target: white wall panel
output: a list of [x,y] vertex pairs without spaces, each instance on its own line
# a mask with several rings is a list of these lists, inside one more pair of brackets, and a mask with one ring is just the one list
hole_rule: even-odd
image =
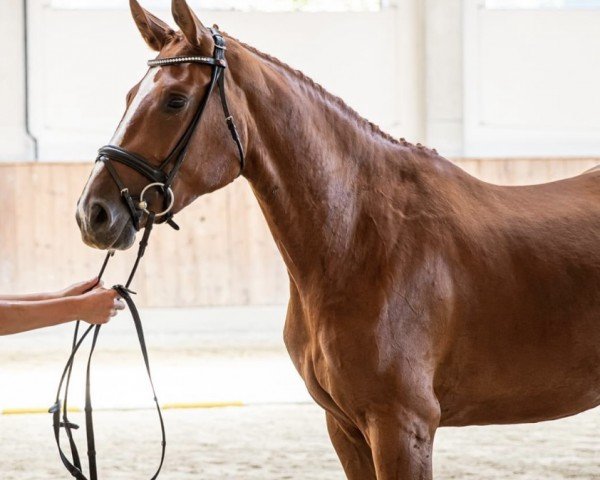
[[[600,63],[596,60],[600,45],[600,10],[486,10],[482,0],[397,0],[380,12],[362,13],[279,13],[203,11],[200,15],[207,24],[215,22],[231,34],[298,67],[390,133],[437,147],[444,155],[592,155],[600,153],[599,89]],[[41,160],[62,160],[92,158],[97,146],[107,142],[123,111],[125,91],[143,74],[149,53],[132,23],[127,8],[65,9],[53,0],[28,0],[30,15],[30,111],[32,130],[39,139]],[[24,105],[21,0],[1,0],[0,5],[0,34],[11,47],[0,71],[3,87],[0,100],[13,114],[0,119],[1,159],[19,160],[31,157],[31,145],[24,132]],[[160,16],[169,17],[167,11],[156,11]]]
[[24,13],[22,0],[0,0],[0,42],[4,45],[0,67],[0,104],[2,108],[2,114],[0,114],[0,161],[6,161],[25,160],[33,158],[34,149],[31,141],[26,134],[25,69],[25,57],[23,22]]
[[462,67],[463,57],[462,40],[463,0],[427,0],[426,5],[425,43],[426,59],[426,113],[427,145],[436,148],[443,154],[449,156],[461,156],[463,151],[463,75]]
[[[362,114],[392,133],[421,141],[422,128],[419,102],[415,101],[420,69],[414,22],[416,0],[401,0],[398,6],[374,13],[253,13],[208,11],[200,15],[205,24],[218,23],[223,30],[242,40],[278,57],[307,74],[344,99]],[[32,82],[31,108],[33,129],[39,141],[40,160],[67,160],[93,157],[96,148],[108,141],[122,114],[126,92],[143,75],[146,60],[152,56],[140,37],[127,10],[77,10],[53,8],[48,0],[30,0],[32,12],[30,22],[30,71]],[[164,18],[169,18],[168,12],[153,12]]]
[[466,0],[465,57],[465,106],[466,126],[465,147],[467,155],[591,155],[600,153],[600,90],[600,63],[597,58],[600,51],[600,10],[491,10],[483,8],[479,0]]

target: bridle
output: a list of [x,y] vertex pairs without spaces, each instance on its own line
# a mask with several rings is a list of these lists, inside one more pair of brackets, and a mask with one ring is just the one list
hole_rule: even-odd
[[[172,220],[172,210],[175,200],[172,185],[185,159],[189,142],[199,123],[214,88],[218,87],[225,119],[239,153],[240,175],[244,169],[244,150],[226,99],[224,70],[227,66],[225,58],[225,41],[216,26],[210,29],[214,43],[213,57],[185,56],[155,59],[147,62],[150,67],[163,67],[186,63],[194,63],[212,66],[212,71],[209,86],[190,123],[169,155],[156,167],[141,156],[115,145],[107,145],[99,149],[97,160],[103,162],[119,190],[121,197],[129,210],[134,228],[140,231],[142,216],[147,216],[142,237],[135,262],[125,285],[117,285],[113,287],[126,302],[131,312],[160,423],[161,433],[161,454],[159,466],[150,480],[155,480],[159,475],[164,462],[166,450],[166,436],[162,413],[153,383],[141,319],[131,295],[135,294],[130,287],[141,259],[144,255],[153,226],[159,218],[178,230],[178,226]],[[91,324],[79,337],[80,321],[76,321],[70,355],[63,370],[57,390],[56,401],[49,410],[53,417],[53,430],[61,461],[72,476],[79,480],[98,480],[93,422],[91,392],[91,363],[101,326]],[[91,330],[94,331],[86,368],[85,414],[89,479],[84,475],[81,461],[72,432],[80,427],[68,419],[68,397],[71,374],[76,354]],[[136,171],[150,181],[141,191],[138,198],[133,197],[113,166],[113,160]],[[164,197],[164,209],[159,212],[151,211],[145,198],[146,192],[154,188],[160,189]],[[71,452],[71,461],[60,446],[60,429],[65,429]],[[114,252],[108,251],[98,276],[100,280]]]
[[[223,37],[216,27],[210,29],[214,43],[213,57],[197,56],[182,56],[154,59],[147,62],[149,67],[162,67],[190,63],[213,66],[209,85],[191,121],[185,131],[171,151],[158,167],[153,166],[150,162],[141,156],[115,145],[106,145],[99,149],[97,160],[103,162],[119,190],[122,198],[130,213],[134,227],[139,231],[143,214],[149,214],[148,206],[145,195],[148,190],[155,188],[162,190],[164,198],[164,210],[155,213],[155,218],[168,223],[174,228],[178,228],[172,220],[171,210],[175,199],[172,187],[174,181],[185,159],[189,143],[200,122],[208,101],[215,86],[218,88],[222,107],[227,125],[238,150],[241,174],[244,168],[244,152],[238,132],[228,106],[225,87],[225,76],[224,72],[227,67],[225,56],[226,46]],[[133,197],[113,166],[112,161],[125,165],[139,173],[151,182],[142,191],[137,199]],[[166,171],[171,164],[171,169]]]

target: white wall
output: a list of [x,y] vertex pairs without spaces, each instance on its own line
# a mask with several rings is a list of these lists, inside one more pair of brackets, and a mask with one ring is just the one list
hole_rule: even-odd
[[[278,57],[305,72],[367,117],[392,133],[422,140],[422,112],[419,97],[414,94],[420,87],[420,59],[416,29],[411,20],[417,13],[414,7],[420,3],[414,0],[401,0],[398,6],[378,13],[249,13],[208,11],[200,16],[205,24],[218,23],[224,31]],[[93,157],[96,149],[108,141],[122,113],[126,91],[144,74],[146,60],[153,56],[142,41],[127,10],[68,10],[52,8],[47,0],[30,0],[30,56],[32,128],[39,142],[40,159],[45,160],[79,160]],[[161,18],[170,18],[167,11],[156,11]]]
[[462,45],[463,19],[463,0],[426,0],[425,5],[425,89],[426,143],[448,156],[463,156],[463,77],[462,73],[463,51]]
[[4,46],[0,63],[0,103],[3,112],[0,116],[0,160],[21,160],[33,158],[33,145],[26,133],[25,83],[24,56],[23,8],[21,0],[0,0],[0,42]]
[[[447,156],[600,155],[600,62],[596,61],[600,50],[600,10],[487,10],[482,0],[395,0],[380,13],[251,13],[204,11],[200,15],[207,25],[216,21],[225,31],[301,69],[390,133],[435,147]],[[125,93],[145,71],[145,60],[152,56],[137,32],[126,7],[118,9],[69,10],[52,7],[51,0],[29,0],[30,125],[39,142],[40,160],[80,160],[93,158],[96,148],[108,141],[122,113]],[[0,65],[0,100],[10,114],[0,117],[0,160],[25,160],[32,156],[34,148],[25,133],[24,72],[22,14],[23,0],[0,0],[0,36],[11,48],[5,50],[5,59]],[[167,11],[156,11],[162,17],[169,18]]]
[[465,153],[469,155],[600,155],[600,10],[490,10],[483,8],[481,0],[465,0],[465,71]]

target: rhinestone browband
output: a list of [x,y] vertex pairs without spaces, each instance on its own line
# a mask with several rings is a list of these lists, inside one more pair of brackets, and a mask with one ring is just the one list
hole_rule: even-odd
[[224,60],[216,60],[212,57],[198,56],[181,56],[179,57],[173,57],[158,59],[148,60],[147,65],[151,67],[171,65],[185,63],[199,63],[204,64],[217,65],[226,68],[227,64]]

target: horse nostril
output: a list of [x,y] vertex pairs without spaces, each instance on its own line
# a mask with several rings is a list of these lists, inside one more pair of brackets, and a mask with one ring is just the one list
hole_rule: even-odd
[[98,203],[94,203],[91,207],[90,214],[90,222],[93,227],[100,227],[105,226],[109,223],[110,217],[107,209],[102,204]]

